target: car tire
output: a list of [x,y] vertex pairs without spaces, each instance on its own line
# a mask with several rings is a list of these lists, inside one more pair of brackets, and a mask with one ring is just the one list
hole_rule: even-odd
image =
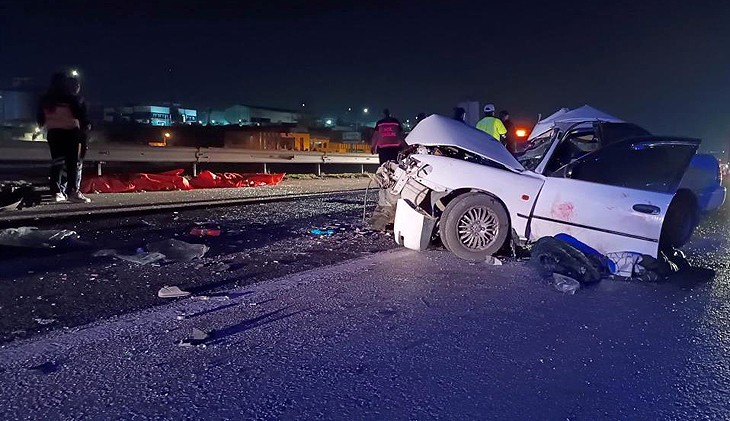
[[508,213],[502,204],[495,198],[486,194],[478,193],[468,193],[453,199],[447,206],[442,215],[439,226],[439,233],[442,241],[446,248],[460,258],[471,261],[482,261],[499,250],[504,244],[508,236],[510,227]]
[[697,202],[693,194],[684,190],[679,190],[671,202],[664,219],[661,232],[660,245],[660,250],[671,250],[681,247],[689,241],[699,220],[699,212]]

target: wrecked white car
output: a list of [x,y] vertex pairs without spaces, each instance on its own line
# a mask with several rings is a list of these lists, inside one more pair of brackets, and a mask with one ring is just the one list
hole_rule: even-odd
[[[522,244],[561,233],[569,234],[602,253],[630,251],[657,257],[660,247],[680,247],[689,239],[697,223],[701,209],[698,194],[690,188],[682,187],[684,177],[701,141],[694,139],[653,136],[634,124],[603,121],[599,118],[553,127],[541,136],[534,137],[523,154],[516,158],[500,143],[484,133],[455,120],[434,115],[422,120],[406,139],[409,149],[402,153],[400,161],[386,163],[377,171],[381,191],[390,202],[397,202],[394,223],[395,240],[410,249],[424,250],[437,235],[446,248],[463,259],[479,261],[496,252],[508,242]],[[711,185],[712,206],[719,206],[725,199],[725,189],[715,180],[694,180],[695,185]],[[697,178],[711,177],[710,173],[699,171]]]

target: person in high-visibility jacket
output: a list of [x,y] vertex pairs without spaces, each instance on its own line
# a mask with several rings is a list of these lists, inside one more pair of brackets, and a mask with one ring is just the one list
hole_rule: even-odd
[[403,130],[400,121],[392,117],[389,110],[385,109],[383,112],[385,117],[377,122],[371,141],[371,153],[379,155],[379,160],[381,165],[387,161],[397,161],[399,153],[405,145]]
[[485,117],[477,123],[476,128],[485,132],[497,140],[503,143],[504,136],[508,133],[502,121],[494,116],[495,108],[494,104],[486,104],[484,108]]

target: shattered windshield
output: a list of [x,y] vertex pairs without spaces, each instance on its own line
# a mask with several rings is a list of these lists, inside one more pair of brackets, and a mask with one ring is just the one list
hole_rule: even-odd
[[542,135],[531,140],[526,147],[523,153],[516,159],[528,170],[534,171],[536,167],[540,164],[544,156],[550,148],[554,141],[555,137],[555,130],[550,130]]

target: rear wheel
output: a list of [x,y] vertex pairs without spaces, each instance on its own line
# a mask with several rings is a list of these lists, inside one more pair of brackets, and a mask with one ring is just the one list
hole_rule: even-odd
[[696,199],[691,192],[684,190],[680,190],[671,201],[663,222],[660,241],[660,248],[663,250],[670,250],[681,247],[688,242],[699,220],[699,213]]
[[441,239],[447,249],[462,259],[473,261],[480,261],[498,251],[504,243],[509,233],[509,218],[506,210],[498,200],[488,195],[480,193],[468,193],[452,200],[447,206],[441,218],[439,230]]

